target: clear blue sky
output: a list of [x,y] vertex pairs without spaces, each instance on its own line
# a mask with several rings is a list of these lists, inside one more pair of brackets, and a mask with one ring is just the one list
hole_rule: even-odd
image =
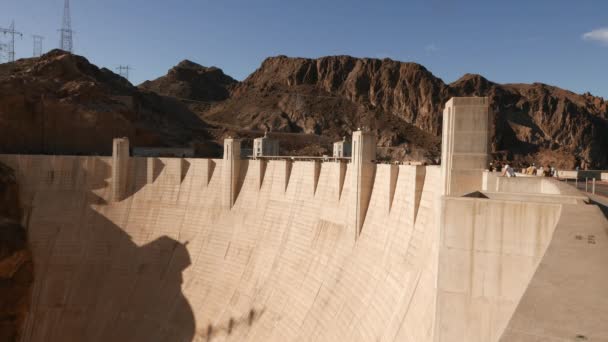
[[[243,79],[257,68],[265,57],[282,54],[290,56],[314,57],[342,54],[364,57],[389,57],[397,60],[418,62],[448,83],[467,73],[478,73],[493,81],[504,83],[523,82],[541,82],[555,85],[581,93],[587,91],[608,99],[608,1],[535,0],[481,1],[443,0],[409,1],[310,0],[306,1],[274,0],[261,1],[251,0],[71,0],[75,51],[98,65],[113,69],[122,63],[135,67],[130,80],[136,84],[165,74],[168,69],[183,59],[189,59],[207,66],[215,65],[237,79]],[[25,33],[24,39],[17,41],[17,57],[27,57],[32,55],[32,34],[45,35],[44,51],[58,46],[63,0],[2,0],[0,7],[0,26],[7,27],[14,18],[17,28]]]

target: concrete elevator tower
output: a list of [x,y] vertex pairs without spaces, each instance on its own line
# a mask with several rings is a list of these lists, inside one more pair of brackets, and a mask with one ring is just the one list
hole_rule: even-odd
[[483,171],[488,168],[490,150],[489,143],[489,133],[492,120],[487,97],[454,97],[447,102],[443,113],[443,132],[441,169],[444,186],[443,194],[449,196],[457,196],[481,189]]
[[266,132],[263,137],[258,138],[254,139],[253,144],[253,158],[256,159],[259,157],[270,156],[279,156],[279,141],[268,136],[268,132]]
[[224,140],[224,149],[222,171],[223,176],[222,183],[222,206],[226,209],[231,209],[236,199],[237,194],[240,169],[241,149],[241,139],[228,138]]
[[123,200],[125,196],[127,187],[127,183],[129,160],[129,139],[125,137],[126,138],[117,138],[113,139],[112,168],[112,194],[111,201],[116,202]]
[[376,156],[376,137],[374,133],[364,128],[353,133],[352,146],[352,160],[351,164],[352,170],[352,181],[353,201],[352,205],[353,211],[350,217],[353,226],[355,230],[355,238],[359,237],[365,218],[371,196],[375,174],[376,166],[375,162]]

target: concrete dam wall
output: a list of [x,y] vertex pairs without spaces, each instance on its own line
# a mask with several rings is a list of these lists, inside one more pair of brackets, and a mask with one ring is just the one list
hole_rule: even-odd
[[[437,266],[439,169],[435,167],[379,165],[364,226],[357,240],[348,219],[353,196],[348,166],[341,186],[341,163],[323,163],[315,186],[315,162],[294,162],[288,175],[283,161],[268,161],[260,183],[259,161],[249,161],[241,180],[242,186],[232,209],[222,207],[222,160],[132,159],[127,190],[134,193],[122,202],[111,202],[110,159],[90,157],[4,156],[0,160],[17,170],[28,206],[28,230],[36,267],[36,280],[26,340],[35,341],[64,340],[68,330],[74,341],[114,340],[123,341],[189,341],[198,338],[204,340],[209,331],[217,338],[268,340],[311,338],[334,340],[346,335],[355,340],[386,339],[427,339],[433,332],[436,271]],[[396,181],[391,184],[390,172],[399,172]],[[182,178],[180,167],[187,163],[189,168]],[[234,325],[229,335],[226,330],[232,319]],[[214,165],[211,177],[207,179],[209,165]],[[155,180],[148,184],[150,173]],[[153,164],[158,170],[146,169]]]
[[[0,155],[0,161],[14,169],[20,186],[24,222],[34,260],[35,278],[31,307],[24,329],[23,341],[419,341],[567,341],[608,339],[608,304],[602,290],[608,283],[607,222],[600,210],[574,189],[553,180],[533,178],[524,189],[516,182],[466,165],[462,160],[452,163],[458,172],[436,166],[370,164],[364,145],[350,163],[278,160],[239,160],[237,140],[227,140],[224,159],[132,158],[121,141],[116,141],[113,158],[99,157]],[[446,173],[452,186],[446,188]]]

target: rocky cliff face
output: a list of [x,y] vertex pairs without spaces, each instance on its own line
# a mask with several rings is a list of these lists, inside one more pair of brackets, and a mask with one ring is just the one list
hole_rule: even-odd
[[226,99],[230,96],[230,91],[238,82],[232,78],[224,74],[221,69],[214,67],[205,67],[188,60],[184,60],[170,70],[167,75],[152,81],[147,81],[141,84],[139,88],[160,94],[179,98],[205,102],[214,101],[221,101]]
[[494,134],[495,150],[513,155],[528,156],[528,162],[535,160],[544,164],[550,163],[565,167],[572,168],[576,166],[595,168],[604,168],[608,166],[608,136],[604,133],[608,132],[608,102],[601,98],[585,94],[581,95],[559,88],[539,83],[529,84],[497,84],[489,81],[478,75],[466,75],[457,81],[449,85],[452,93],[457,96],[489,96],[493,109],[496,114],[496,126]]
[[[367,126],[379,132],[380,156],[389,158],[436,161],[439,155],[439,139],[436,134],[440,128],[438,116],[426,115],[434,110],[447,91],[447,87],[421,66],[409,63],[401,63],[388,60],[361,59],[345,56],[329,57],[316,60],[281,56],[267,59],[262,66],[234,89],[231,98],[201,113],[205,119],[216,124],[224,124],[255,130],[270,129],[274,131],[322,135],[336,141],[362,126]],[[417,87],[424,89],[424,93],[413,91]],[[402,112],[395,116],[396,107]]]
[[99,69],[84,58],[58,50],[54,50],[40,58],[24,59],[11,63],[0,65],[0,152],[67,154],[111,154],[111,140],[115,137],[128,136],[134,145],[182,145],[192,140],[206,125],[179,101],[148,92],[138,90],[126,80],[106,69]]
[[421,65],[396,61],[336,56],[311,59],[280,56],[266,59],[261,67],[235,88],[230,99],[204,112],[206,118],[217,123],[239,124],[246,127],[262,129],[266,126],[279,131],[304,132],[324,134],[334,137],[348,133],[360,125],[368,125],[377,130],[381,144],[386,147],[397,146],[408,148],[417,145],[428,152],[427,156],[437,157],[439,140],[428,137],[440,135],[443,105],[451,96],[488,96],[497,118],[492,145],[501,158],[518,160],[524,162],[550,163],[562,167],[573,167],[577,164],[590,167],[605,168],[608,163],[608,101],[588,94],[580,95],[559,88],[541,84],[499,84],[491,82],[478,75],[466,75],[452,84],[446,84]]
[[252,89],[259,90],[287,89],[303,85],[310,85],[324,92],[373,108],[395,115],[423,130],[436,134],[440,133],[436,112],[444,98],[448,97],[448,89],[444,83],[422,66],[414,63],[405,63],[384,59],[361,59],[348,56],[334,56],[317,59],[291,58],[281,56],[265,60],[261,67],[245,80],[235,91],[236,98]]
[[448,85],[419,64],[398,61],[335,56],[312,59],[279,56],[266,59],[258,69],[242,82],[237,82],[216,68],[207,68],[186,60],[170,70],[168,75],[135,87],[110,71],[93,66],[86,59],[59,51],[54,51],[38,59],[28,59],[0,66],[0,152],[41,153],[110,153],[111,138],[127,135],[135,145],[179,146],[194,141],[213,141],[218,145],[226,134],[254,136],[265,130],[296,134],[303,145],[283,153],[330,153],[329,142],[316,150],[304,147],[321,135],[328,141],[337,140],[361,126],[367,126],[378,132],[380,157],[405,160],[412,159],[434,162],[439,159],[441,126],[443,105],[451,96],[489,96],[496,119],[492,134],[494,151],[498,157],[522,163],[533,162],[567,168],[575,167],[607,168],[608,162],[608,101],[588,94],[581,95],[544,84],[497,84],[477,75],[467,75]]
[[19,223],[21,212],[19,205],[17,185],[12,170],[0,163],[0,341],[19,341],[23,326],[29,307],[30,294],[33,281],[33,265],[31,255],[27,243],[26,232]]

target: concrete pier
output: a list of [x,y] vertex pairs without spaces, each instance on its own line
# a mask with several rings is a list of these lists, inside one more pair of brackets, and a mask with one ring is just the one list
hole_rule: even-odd
[[368,208],[374,181],[376,166],[374,162],[376,158],[376,137],[373,132],[366,130],[360,130],[353,133],[352,150],[352,184],[353,195],[352,199],[353,213],[351,217],[355,231],[355,239],[359,236]]
[[237,195],[241,160],[241,142],[239,139],[229,138],[224,140],[224,150],[222,170],[223,177],[222,188],[222,201],[224,208],[231,209],[236,199]]
[[127,187],[127,181],[129,162],[129,142],[128,138],[115,138],[113,141],[112,168],[112,195],[111,200],[115,202],[123,200],[125,196]]

